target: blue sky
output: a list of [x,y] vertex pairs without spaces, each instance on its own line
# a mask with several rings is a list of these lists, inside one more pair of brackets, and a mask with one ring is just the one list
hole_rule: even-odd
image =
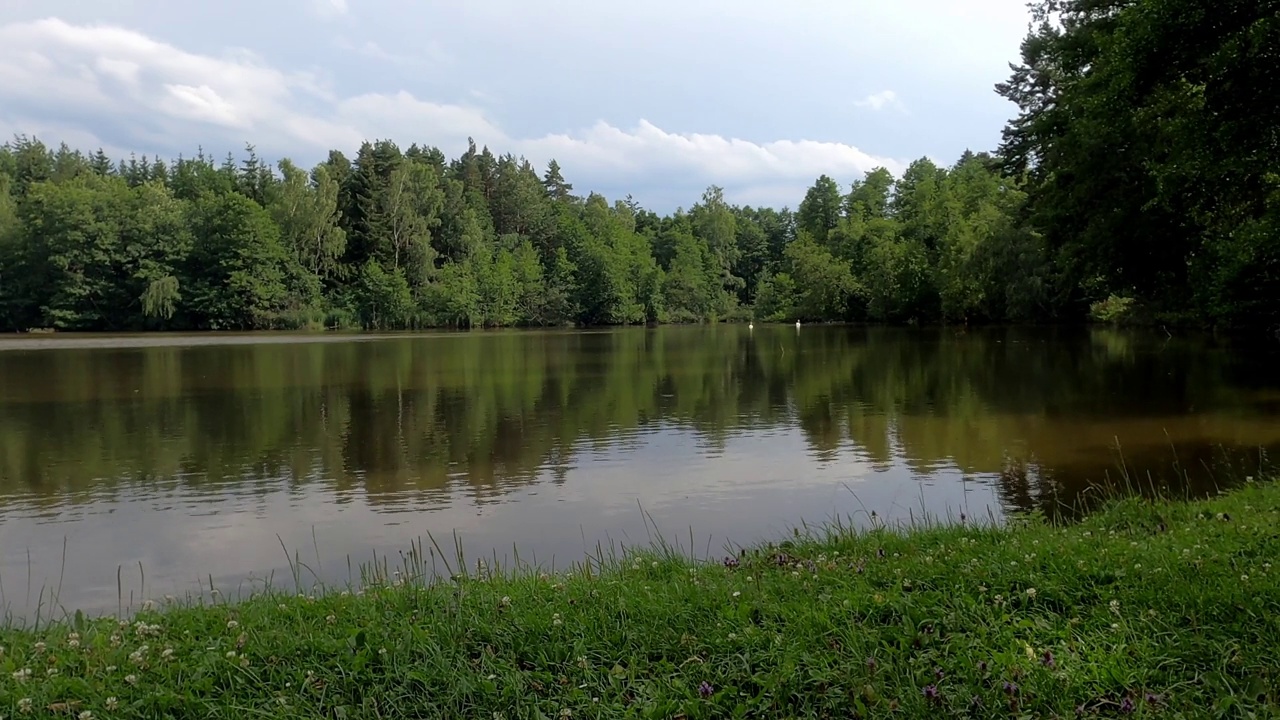
[[921,155],[949,164],[965,149],[993,149],[1014,107],[994,94],[992,85],[1006,78],[1029,21],[1023,0],[655,0],[641,4],[602,0],[182,0],[5,0],[0,5],[0,134],[22,133],[87,149],[189,156],[200,145],[219,155],[252,142],[268,160],[286,156],[310,166],[334,147],[352,154],[365,137],[435,145],[456,156],[470,136],[496,151],[524,155],[540,166],[555,156],[579,191],[596,190],[615,198],[628,193],[659,211],[691,205],[709,183],[723,186],[731,202],[795,206],[816,175],[828,173],[845,185],[879,164],[896,171]]

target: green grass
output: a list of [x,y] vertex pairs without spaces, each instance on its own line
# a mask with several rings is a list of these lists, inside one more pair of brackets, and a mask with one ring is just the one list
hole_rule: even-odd
[[0,629],[0,715],[102,718],[403,718],[1020,717],[1280,717],[1276,687],[1280,664],[1280,567],[1280,485],[1253,483],[1224,496],[1192,504],[1128,499],[1071,526],[1053,527],[1037,520],[1016,520],[1002,527],[963,525],[855,532],[838,529],[744,552],[733,562],[697,563],[662,550],[584,565],[567,574],[475,574],[427,587],[391,577],[360,590],[309,597],[271,593],[233,603],[200,606],[176,602],[123,621],[77,617],[42,629]]

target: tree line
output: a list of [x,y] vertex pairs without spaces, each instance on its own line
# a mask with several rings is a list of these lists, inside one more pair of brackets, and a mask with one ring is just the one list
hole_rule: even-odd
[[353,159],[336,150],[309,171],[285,159],[271,167],[249,145],[241,158],[113,159],[20,136],[0,148],[0,328],[72,330],[481,327],[711,321],[736,319],[895,322],[1056,322],[1095,319],[1228,324],[1280,323],[1280,94],[1269,91],[1280,41],[1277,0],[1041,0],[1011,78],[996,89],[1020,108],[996,153],[967,153],[946,168],[922,157],[897,177],[880,167],[842,187],[836,178],[819,176],[795,210],[735,206],[713,185],[691,207],[661,216],[632,200],[575,194],[555,160],[541,171],[524,159],[474,146],[453,160],[436,148],[381,140],[363,143]]

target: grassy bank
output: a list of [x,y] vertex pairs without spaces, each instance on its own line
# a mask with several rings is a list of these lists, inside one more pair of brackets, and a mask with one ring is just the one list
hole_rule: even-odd
[[866,717],[1003,716],[1270,717],[1280,714],[1275,687],[1280,666],[1280,551],[1280,485],[1252,484],[1227,496],[1192,505],[1126,501],[1071,527],[1054,528],[1032,520],[998,528],[968,526],[829,534],[749,551],[732,560],[701,566],[663,552],[623,558],[598,571],[467,579],[429,589],[402,582],[316,597],[274,595],[213,607],[169,606],[145,611],[129,621],[79,620],[37,631],[0,630],[0,715],[96,718],[327,718]]

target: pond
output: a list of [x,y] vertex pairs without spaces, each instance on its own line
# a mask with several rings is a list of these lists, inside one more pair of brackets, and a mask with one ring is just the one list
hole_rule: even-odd
[[48,610],[50,592],[64,608],[103,612],[165,595],[248,592],[274,573],[274,585],[293,589],[289,555],[305,562],[304,580],[345,583],[357,565],[385,552],[395,565],[415,540],[433,537],[451,552],[456,535],[470,555],[564,567],[601,547],[648,544],[655,532],[699,555],[719,555],[734,544],[778,538],[800,523],[920,518],[921,514],[997,518],[1013,510],[1072,511],[1097,483],[1130,483],[1203,493],[1254,473],[1280,441],[1280,357],[1275,348],[1102,329],[906,329],[722,325],[582,331],[439,332],[397,335],[223,335],[49,336],[0,338],[0,591],[4,608],[19,618]]

